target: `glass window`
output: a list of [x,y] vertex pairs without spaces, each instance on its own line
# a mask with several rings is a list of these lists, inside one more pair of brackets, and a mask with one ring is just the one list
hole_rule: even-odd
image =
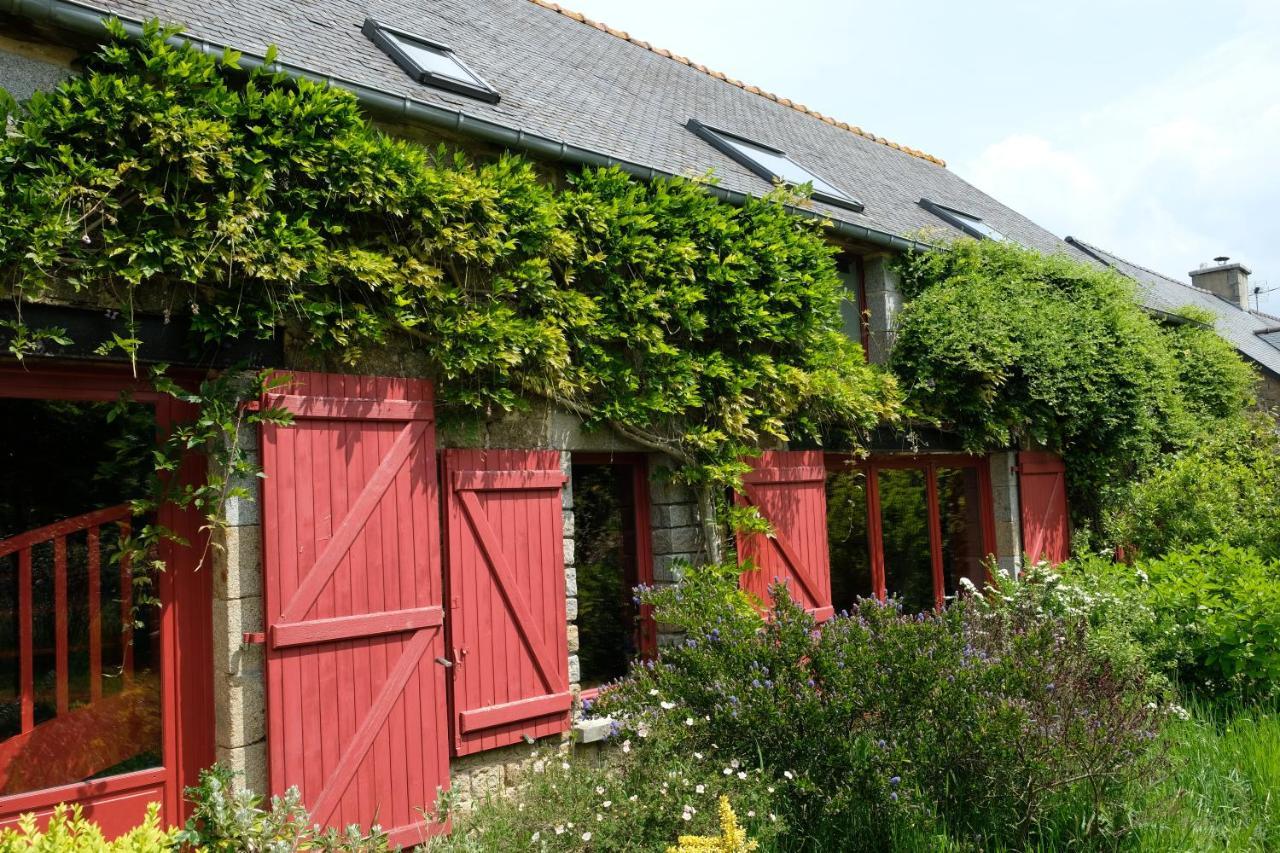
[[0,795],[17,794],[160,765],[162,761],[158,610],[135,595],[132,572],[119,561],[118,542],[132,520],[125,502],[140,496],[148,473],[147,457],[129,451],[155,442],[154,412],[146,405],[129,406],[118,418],[107,418],[114,404],[0,399],[0,749],[11,757],[0,769]]
[[634,504],[633,467],[623,465],[592,464],[573,464],[572,472],[575,571],[577,576],[580,683],[585,690],[625,676],[630,663],[642,650],[640,617],[632,596],[639,579],[637,552],[636,509]]
[[922,469],[880,469],[877,479],[881,516],[886,594],[899,598],[906,612],[920,612],[936,606],[932,566],[926,472]]
[[795,186],[809,184],[813,187],[813,198],[859,211],[863,209],[861,202],[798,163],[782,151],[706,126],[692,119],[687,125],[691,130],[740,163],[763,177]]
[[938,468],[936,472],[940,521],[944,593],[948,597],[954,597],[960,590],[960,578],[967,578],[980,590],[986,584],[985,551],[983,544],[978,470],[971,468]]
[[1004,241],[1008,239],[1004,234],[979,217],[952,208],[937,204],[927,199],[920,199],[920,205],[948,223],[972,237],[1000,241]]
[[846,466],[842,469],[829,471],[826,483],[828,540],[830,556],[832,603],[837,612],[851,610],[858,598],[868,598],[874,596],[874,587],[867,524],[867,485],[865,472],[855,467]]
[[492,103],[499,102],[499,95],[483,78],[469,68],[448,46],[382,25],[370,18],[365,20],[361,31],[385,52],[410,76],[422,83],[473,97]]
[[459,63],[451,51],[439,48],[388,32],[388,36],[424,72],[445,77],[464,83],[477,86],[483,85],[480,80]]

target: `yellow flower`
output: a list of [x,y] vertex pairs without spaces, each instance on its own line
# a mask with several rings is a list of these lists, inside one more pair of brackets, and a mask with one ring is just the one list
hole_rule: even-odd
[[719,810],[721,830],[721,836],[679,836],[678,845],[667,848],[666,853],[749,853],[758,849],[758,842],[747,838],[745,831],[738,826],[736,816],[727,797],[722,795],[719,801]]

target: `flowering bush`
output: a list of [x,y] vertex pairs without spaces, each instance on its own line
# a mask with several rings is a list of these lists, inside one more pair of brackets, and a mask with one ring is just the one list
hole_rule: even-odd
[[1280,562],[1263,558],[1255,550],[1222,545],[1187,547],[1127,566],[1096,557],[1079,559],[1061,568],[1069,586],[1084,591],[1091,601],[1116,600],[1123,605],[1093,610],[1091,621],[1116,634],[1128,633],[1147,655],[1152,665],[1179,679],[1183,685],[1206,697],[1253,701],[1271,699],[1280,694]]
[[538,756],[513,797],[495,796],[469,814],[453,814],[454,833],[428,843],[430,853],[511,850],[560,851],[650,851],[667,849],[676,835],[720,835],[722,830],[718,801],[725,796],[734,804],[742,830],[768,850],[776,848],[786,825],[774,804],[784,788],[758,767],[750,767],[710,743],[686,751],[686,740],[666,727],[684,727],[684,721],[670,716],[619,734],[602,762],[585,750],[573,755],[552,751]]
[[661,621],[679,623],[687,632],[684,643],[601,695],[597,709],[620,720],[622,739],[660,730],[674,752],[692,755],[714,748],[725,763],[724,774],[753,773],[776,780],[775,803],[796,847],[808,836],[822,844],[876,848],[924,826],[994,844],[1022,844],[1066,810],[1078,809],[1067,818],[1079,826],[1083,815],[1104,816],[1124,783],[1150,765],[1158,715],[1144,669],[1135,663],[1122,669],[1090,646],[1087,620],[1046,612],[1026,596],[993,597],[990,603],[962,602],[938,614],[905,616],[895,606],[866,601],[820,627],[779,588],[767,620],[746,612],[727,591],[706,594],[717,574],[694,571],[700,580],[643,594]]

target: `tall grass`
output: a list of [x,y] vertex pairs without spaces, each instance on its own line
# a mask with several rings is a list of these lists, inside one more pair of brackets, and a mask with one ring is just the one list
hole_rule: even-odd
[[1146,788],[1133,791],[1138,826],[1131,843],[1135,849],[1155,851],[1280,850],[1280,714],[1275,707],[1231,708],[1196,706],[1188,720],[1172,722],[1165,733],[1171,763],[1167,777]]

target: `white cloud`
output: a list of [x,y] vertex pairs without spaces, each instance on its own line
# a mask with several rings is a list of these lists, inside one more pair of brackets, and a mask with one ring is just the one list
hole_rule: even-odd
[[[1096,243],[1134,261],[1178,277],[1221,252],[1253,267],[1254,282],[1280,286],[1280,156],[1280,41],[1261,31],[1225,41],[1158,82],[1139,91],[1120,92],[1085,115],[1063,115],[1029,133],[1009,136],[990,145],[957,170],[997,198],[1060,234],[1071,234]],[[1280,311],[1280,292],[1264,298],[1264,307]]]

